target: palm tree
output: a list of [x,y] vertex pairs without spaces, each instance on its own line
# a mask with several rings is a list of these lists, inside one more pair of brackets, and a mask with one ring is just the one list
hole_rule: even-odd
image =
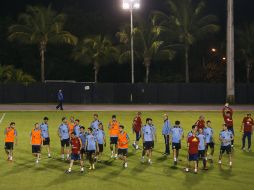
[[77,38],[69,32],[63,30],[63,27],[65,19],[65,15],[61,14],[57,14],[56,12],[52,10],[51,6],[45,7],[28,6],[25,13],[23,13],[19,16],[18,23],[9,27],[9,40],[14,41],[12,40],[17,40],[23,43],[28,44],[37,44],[40,52],[41,76],[41,82],[45,82],[45,55],[46,49],[48,44],[53,43],[51,44],[61,43],[65,43],[73,45],[77,43]]
[[117,48],[113,46],[112,42],[108,38],[101,35],[97,35],[92,37],[83,39],[77,46],[74,50],[73,55],[73,56],[75,60],[79,60],[86,64],[93,64],[94,74],[94,80],[96,84],[98,81],[98,75],[100,67],[105,64],[118,60],[119,53]]
[[254,51],[253,53],[254,45],[254,23],[250,23],[252,24],[245,24],[241,30],[237,30],[237,44],[238,48],[237,48],[239,56],[239,57],[241,56],[243,62],[244,60],[246,67],[246,79],[248,84],[250,81],[250,75],[252,67],[254,63]]
[[185,57],[185,83],[189,83],[190,79],[189,74],[189,55],[190,47],[198,40],[206,35],[210,33],[216,32],[219,30],[219,26],[215,24],[217,20],[217,17],[213,15],[203,15],[203,11],[205,7],[205,3],[203,1],[199,1],[196,3],[192,0],[167,0],[166,4],[168,9],[168,14],[160,12],[155,12],[157,23],[159,20],[159,25],[163,27],[165,31],[169,31],[171,36],[172,33],[178,34],[178,41],[183,45],[185,54],[184,59]]
[[[143,22],[139,22],[137,27],[134,27],[133,31],[134,39],[134,47],[135,55],[143,60],[143,63],[146,69],[146,73],[145,82],[147,83],[149,82],[150,68],[151,65],[154,60],[159,58],[162,59],[167,59],[171,60],[174,56],[175,52],[167,47],[166,48],[166,43],[163,41],[159,39],[161,32],[161,30],[159,26],[155,26],[153,20],[153,18],[151,18],[148,23]],[[121,43],[123,43],[127,45],[129,42],[130,37],[128,29],[127,29],[123,27],[117,34]],[[127,51],[123,51],[123,52],[120,57],[121,62],[125,61],[130,58],[130,52],[131,51],[126,48],[124,49]]]

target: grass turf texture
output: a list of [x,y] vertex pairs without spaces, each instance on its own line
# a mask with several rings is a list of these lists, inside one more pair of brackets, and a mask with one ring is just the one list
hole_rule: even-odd
[[[135,137],[131,130],[131,124],[136,112],[98,112],[99,118],[104,124],[105,129],[107,136],[107,146],[104,152],[103,163],[97,163],[95,171],[88,171],[88,162],[86,162],[85,173],[80,175],[78,165],[73,165],[73,172],[70,174],[63,173],[69,166],[68,162],[60,161],[60,142],[56,132],[61,120],[62,115],[68,117],[72,115],[81,120],[81,124],[87,128],[92,120],[93,112],[50,112],[6,112],[6,115],[0,127],[1,133],[0,138],[2,143],[4,138],[3,133],[4,129],[11,121],[15,121],[19,139],[18,145],[14,150],[14,162],[10,162],[6,161],[6,156],[4,152],[4,144],[3,142],[0,151],[0,189],[17,189],[21,190],[26,189],[34,189],[38,190],[43,189],[92,189],[151,189],[205,189],[209,190],[217,187],[225,189],[250,189],[254,187],[254,182],[252,178],[254,175],[254,152],[247,153],[240,150],[241,146],[241,134],[239,130],[243,116],[248,112],[234,112],[234,124],[236,136],[235,141],[235,149],[233,157],[233,168],[229,169],[227,156],[224,157],[221,170],[217,164],[219,149],[218,135],[223,121],[222,116],[220,111],[216,112],[168,112],[170,121],[180,120],[185,134],[190,131],[192,125],[197,119],[199,115],[203,114],[207,119],[211,120],[215,133],[216,144],[214,157],[215,161],[214,166],[208,165],[209,171],[201,171],[196,175],[192,173],[185,173],[183,170],[186,164],[186,159],[187,153],[185,139],[182,143],[182,148],[180,151],[180,161],[177,169],[172,168],[173,163],[172,154],[167,158],[161,156],[164,151],[164,144],[161,130],[163,121],[162,116],[163,111],[159,112],[143,112],[142,118],[151,117],[157,129],[158,141],[155,145],[153,157],[153,165],[140,164],[141,150],[135,152],[130,144],[129,149],[128,168],[123,170],[121,161],[109,159],[110,156],[108,131],[106,127],[110,119],[112,114],[116,114],[118,119],[125,127],[131,139],[131,145]],[[48,159],[45,149],[42,152],[42,159],[38,165],[35,164],[35,160],[31,154],[31,146],[29,143],[29,134],[35,122],[41,122],[44,116],[48,116],[50,130],[52,158]]]

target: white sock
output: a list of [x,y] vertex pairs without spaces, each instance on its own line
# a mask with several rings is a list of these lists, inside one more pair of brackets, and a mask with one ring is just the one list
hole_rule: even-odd
[[175,156],[174,159],[175,163],[177,160]]
[[64,159],[64,154],[63,155],[62,153],[61,158]]
[[195,167],[194,171],[197,172],[197,169]]
[[69,168],[68,171],[71,172],[71,168]]

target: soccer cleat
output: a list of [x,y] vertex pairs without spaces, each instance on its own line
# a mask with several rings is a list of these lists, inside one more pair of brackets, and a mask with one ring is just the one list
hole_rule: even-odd
[[82,174],[84,172],[84,168],[82,167],[80,171]]
[[145,162],[145,158],[143,156],[141,159],[142,164],[143,163]]
[[185,171],[188,172],[189,172],[189,168],[185,168]]
[[114,158],[117,158],[118,156],[119,155],[115,154]]
[[252,150],[249,148],[248,147],[247,152],[250,152]]
[[151,166],[152,162],[150,158],[148,161],[148,165],[149,163]]
[[217,162],[220,164],[222,164],[222,161],[220,160]]
[[38,158],[35,163],[38,164],[39,162]]
[[91,167],[90,165],[89,170],[92,170],[92,166]]
[[124,163],[124,168],[127,168],[128,166],[127,162]]
[[194,174],[197,174],[198,173],[197,169],[194,169]]
[[70,174],[71,172],[71,170],[69,169],[65,171],[66,174]]
[[11,155],[9,158],[9,161],[12,161],[13,159]]
[[48,158],[51,158],[51,154],[48,154]]
[[174,161],[174,166],[177,166],[177,161]]
[[136,148],[136,144],[132,144],[132,145],[134,148],[135,150]]
[[245,151],[245,147],[240,148],[244,151]]
[[229,165],[232,166],[232,162],[229,162]]
[[136,144],[136,150],[140,149],[139,148],[138,144],[137,146]]
[[95,165],[93,163],[92,168],[94,171],[95,169]]

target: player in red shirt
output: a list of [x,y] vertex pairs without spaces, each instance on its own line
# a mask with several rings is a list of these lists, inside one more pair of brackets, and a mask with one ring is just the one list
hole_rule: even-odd
[[70,164],[69,169],[65,172],[67,173],[71,173],[71,171],[74,161],[80,161],[80,168],[81,166],[80,172],[83,173],[84,171],[83,164],[83,160],[81,159],[80,150],[82,148],[82,144],[81,139],[75,136],[74,132],[72,132],[71,135],[71,144],[72,150]]
[[233,109],[229,107],[229,103],[226,103],[222,110],[223,118],[229,110],[230,113],[232,118],[233,114]]
[[248,112],[247,117],[244,117],[242,122],[241,131],[242,133],[243,131],[242,144],[242,150],[245,150],[245,142],[247,136],[248,142],[248,151],[247,149],[248,153],[250,151],[251,143],[251,139],[252,133],[254,129],[254,124],[253,117],[252,119],[250,112],[249,114]]
[[195,126],[196,124],[199,131],[200,128],[204,129],[205,127],[205,118],[202,114],[200,117],[199,115],[199,119],[196,121]]
[[141,137],[141,131],[142,125],[141,112],[138,112],[134,119],[133,118],[132,130],[133,128],[133,133],[137,134],[136,135],[136,139],[133,144],[133,146],[136,150],[140,147],[138,147],[139,140]]
[[[227,111],[225,115],[223,115],[224,119],[224,121],[229,131],[231,131],[234,136],[233,120],[232,116],[232,112],[231,111]],[[231,142],[231,146],[233,149],[234,144],[234,140],[232,140]]]
[[194,173],[197,174],[198,164],[198,153],[199,139],[196,135],[196,131],[193,131],[192,136],[189,137],[187,143],[189,144],[187,144],[189,156],[188,157],[188,163],[186,168],[186,172],[189,172],[190,164],[191,161],[195,162],[194,163]]

